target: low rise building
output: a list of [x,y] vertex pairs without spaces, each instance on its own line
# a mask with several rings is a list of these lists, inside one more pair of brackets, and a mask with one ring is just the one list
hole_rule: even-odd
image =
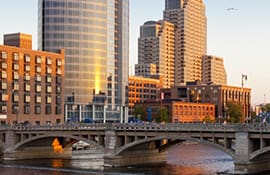
[[215,106],[214,104],[204,103],[199,103],[183,102],[175,100],[166,100],[162,101],[155,101],[150,102],[150,101],[142,103],[137,105],[142,107],[144,112],[145,116],[142,117],[143,120],[154,121],[159,121],[163,119],[159,119],[158,120],[160,113],[161,110],[165,110],[168,122],[172,122],[176,123],[181,122],[201,122],[205,120],[206,119],[214,121],[215,119]]
[[212,85],[202,84],[198,82],[190,82],[185,85],[171,88],[169,89],[163,89],[161,90],[164,95],[164,99],[171,100],[180,100],[184,102],[203,103],[208,103],[215,104],[215,115],[217,120],[223,120],[227,118],[227,102],[235,102],[241,105],[243,115],[241,119],[243,122],[250,119],[251,105],[251,88],[238,87],[225,85]]

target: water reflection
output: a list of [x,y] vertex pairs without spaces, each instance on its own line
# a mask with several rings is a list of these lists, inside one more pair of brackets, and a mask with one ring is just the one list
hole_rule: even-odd
[[94,175],[164,175],[206,175],[217,174],[217,172],[224,172],[233,169],[233,160],[227,155],[220,151],[210,147],[204,145],[198,144],[186,144],[182,145],[177,145],[173,147],[168,150],[168,159],[167,164],[160,165],[146,166],[137,166],[122,168],[106,168],[104,169],[102,165],[103,163],[101,159],[85,160],[75,160],[49,159],[16,161],[15,163],[6,162],[5,164],[9,166],[0,167],[1,174],[11,174],[22,175],[26,174],[49,175],[79,175],[83,174]]

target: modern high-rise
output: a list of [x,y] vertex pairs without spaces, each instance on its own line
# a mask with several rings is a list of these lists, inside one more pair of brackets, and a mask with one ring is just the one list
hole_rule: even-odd
[[207,21],[205,13],[205,6],[202,0],[165,0],[164,21],[169,21],[175,25],[175,85],[177,86],[185,84],[187,82],[192,81],[201,80],[202,76],[201,64],[202,56],[206,55],[207,47]]
[[47,51],[55,51],[60,48],[64,48],[66,53],[65,58],[65,112],[66,120],[75,121],[82,121],[86,119],[92,120],[96,122],[112,122],[117,121],[124,122],[127,116],[128,110],[128,82],[129,48],[129,0],[39,0],[39,49]]
[[202,82],[206,84],[210,84],[225,85],[227,84],[227,76],[223,62],[223,58],[217,57],[216,56],[204,55],[202,61]]
[[[144,23],[140,28],[140,37],[138,40],[138,63],[135,68],[135,74],[138,76],[142,76],[150,78],[155,74],[159,76],[156,77],[162,77],[163,81],[162,82],[162,86],[166,88],[171,88],[174,84],[174,26],[172,23],[161,20],[159,21],[149,21]],[[153,65],[155,65],[155,69],[153,69]],[[153,70],[157,70],[154,73]]]

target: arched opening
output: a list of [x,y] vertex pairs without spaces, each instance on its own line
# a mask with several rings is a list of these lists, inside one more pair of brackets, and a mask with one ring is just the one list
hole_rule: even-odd
[[51,158],[70,159],[85,159],[91,155],[91,153],[100,154],[102,157],[104,153],[104,145],[99,145],[97,141],[88,140],[88,139],[70,135],[43,135],[41,136],[37,136],[26,139],[19,143],[14,146],[14,150],[10,151],[6,151],[4,155],[4,160],[11,160],[34,159]]

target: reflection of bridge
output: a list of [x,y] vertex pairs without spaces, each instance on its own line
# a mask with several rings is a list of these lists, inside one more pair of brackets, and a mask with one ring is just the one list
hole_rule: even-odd
[[[195,141],[215,147],[230,155],[235,161],[236,169],[249,170],[260,169],[258,170],[270,169],[270,164],[268,163],[270,159],[270,128],[266,127],[258,127],[251,125],[233,125],[205,124],[167,124],[163,125],[153,124],[138,125],[126,124],[94,124],[90,125],[77,125],[55,126],[28,126],[6,127],[0,127],[0,143],[3,155],[3,159],[8,160],[12,160],[30,158],[47,158],[56,156],[63,157],[67,156],[71,149],[72,144],[80,140],[95,145],[100,151],[104,153],[104,160],[106,164],[116,165],[126,165],[142,163],[152,163],[158,161],[164,160],[164,150],[169,146],[187,140]],[[51,148],[52,142],[56,137],[63,148],[63,152],[53,152]]]

